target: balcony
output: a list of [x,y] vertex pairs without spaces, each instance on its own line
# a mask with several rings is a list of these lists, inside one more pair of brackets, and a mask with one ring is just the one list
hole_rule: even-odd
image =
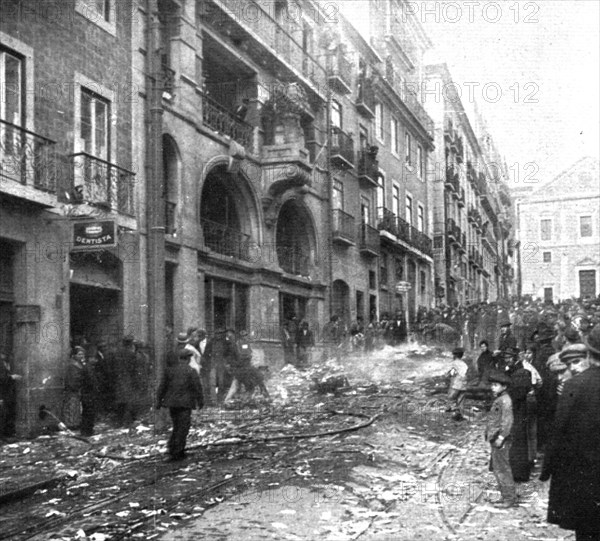
[[463,187],[460,187],[459,190],[457,199],[457,203],[459,207],[464,208],[465,204],[465,191]]
[[354,154],[354,146],[352,137],[344,132],[339,128],[333,126],[331,133],[331,155],[330,159],[332,164],[347,169],[354,167],[354,163],[355,159]]
[[173,98],[175,89],[175,80],[176,74],[175,70],[171,69],[166,63],[163,63],[161,67],[162,87],[163,93],[162,98],[169,100]]
[[165,201],[165,233],[169,235],[174,235],[176,232],[176,210],[177,204],[169,201]]
[[457,163],[462,164],[464,161],[464,150],[462,137],[459,136],[455,138],[456,143],[456,159]]
[[378,208],[378,214],[379,218],[378,225],[378,230],[389,233],[398,239],[406,243],[420,251],[426,255],[431,256],[433,252],[433,244],[431,238],[403,219],[397,216],[388,209]]
[[452,244],[457,242],[457,230],[456,225],[454,219],[448,217],[447,221],[447,225],[446,230],[448,238]]
[[452,192],[456,193],[458,187],[459,181],[458,172],[452,165],[448,165],[446,171],[445,188]]
[[[85,202],[90,205],[132,216],[134,215],[134,173],[105,160],[93,156],[84,152],[70,155],[73,166],[73,174],[72,191],[81,194],[81,202]],[[82,191],[77,191],[80,186]]]
[[299,276],[308,277],[310,274],[309,255],[297,246],[288,246],[290,247],[277,246],[277,256],[280,267],[287,273]]
[[250,252],[251,236],[240,231],[220,223],[205,219],[201,219],[201,224],[203,233],[204,245],[207,248],[216,253],[245,261],[251,261]]
[[375,102],[376,104],[375,93],[371,80],[367,78],[360,78],[357,83],[358,87],[358,97],[356,102],[356,106],[358,113],[369,119],[373,119],[375,115]]
[[216,132],[231,138],[250,151],[252,148],[252,143],[253,127],[249,124],[238,118],[231,112],[209,97],[204,95],[202,101],[202,113],[204,125]]
[[411,226],[411,244],[416,248],[426,255],[432,257],[433,253],[433,246],[432,239],[422,232],[413,226]]
[[457,231],[458,239],[458,247],[460,253],[466,254],[467,252],[467,248],[466,235],[459,226],[458,228],[457,226],[458,233]]
[[328,57],[329,75],[329,83],[331,88],[336,92],[343,94],[348,94],[352,92],[352,64],[339,49],[337,53]]
[[379,238],[379,231],[375,228],[362,222],[359,229],[359,236],[360,242],[359,246],[361,254],[376,258],[379,254],[380,241]]
[[380,232],[384,231],[394,236],[398,237],[397,222],[397,218],[395,214],[390,210],[383,207],[378,207],[378,219],[377,228]]
[[366,150],[361,150],[359,154],[359,161],[358,174],[359,182],[363,188],[368,189],[377,187],[378,183],[379,167],[379,163],[376,157],[378,155],[372,151]]
[[[301,41],[297,41],[272,15],[274,5],[257,2],[248,3],[237,0],[211,0],[221,10],[222,14],[216,14],[208,2],[204,2],[208,7],[202,15],[202,21],[211,26],[222,35],[228,36],[237,46],[246,49],[251,56],[260,62],[264,61],[283,67],[287,72],[287,78],[292,79],[298,77],[310,86],[312,91],[320,95],[324,94],[327,82],[325,69],[314,57],[305,51]],[[283,20],[299,22],[297,17],[291,11],[283,16]]]
[[344,245],[352,245],[355,243],[356,235],[355,220],[353,216],[340,209],[335,209],[333,212],[333,228],[332,232],[333,238],[333,242]]
[[55,148],[55,142],[19,126],[0,120],[0,192],[26,199],[47,207],[53,207],[56,202],[57,178],[57,160]]
[[478,195],[482,198],[487,196],[487,190],[485,174],[481,172],[479,172],[476,183],[477,187]]

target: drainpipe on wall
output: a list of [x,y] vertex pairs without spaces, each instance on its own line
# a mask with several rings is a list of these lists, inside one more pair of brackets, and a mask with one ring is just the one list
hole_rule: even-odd
[[155,381],[158,383],[163,371],[165,352],[165,236],[162,163],[162,124],[163,120],[161,52],[159,47],[160,41],[160,24],[157,0],[147,0],[148,21],[146,38],[147,46],[146,56],[147,78],[146,123],[147,127],[146,166],[146,223],[147,237],[148,323],[150,348],[153,356]]

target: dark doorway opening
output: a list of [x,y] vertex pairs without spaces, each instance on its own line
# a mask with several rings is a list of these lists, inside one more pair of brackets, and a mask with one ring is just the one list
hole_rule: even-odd
[[97,343],[102,340],[108,343],[117,344],[121,337],[120,304],[120,292],[116,290],[72,283],[70,287],[70,334],[72,343],[78,341],[84,336],[90,343]]

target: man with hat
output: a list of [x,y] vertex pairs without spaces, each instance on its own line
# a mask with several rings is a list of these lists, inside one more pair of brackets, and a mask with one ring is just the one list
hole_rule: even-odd
[[453,359],[450,370],[447,375],[451,378],[450,382],[448,398],[453,402],[453,406],[450,406],[446,411],[454,411],[453,419],[457,421],[461,421],[465,420],[463,413],[463,404],[466,396],[467,384],[467,376],[468,366],[463,359],[464,351],[463,347],[455,347],[452,352]]
[[[162,380],[157,391],[157,397],[156,410],[168,406],[173,425],[172,432],[168,444],[169,461],[179,461],[185,459],[185,448],[187,436],[191,425],[191,411],[197,406],[200,410],[203,406],[203,395],[198,373],[190,365],[190,359],[192,352],[179,345],[176,351],[177,359],[176,363],[166,367]],[[178,343],[180,337],[187,336],[184,332],[178,336]]]
[[588,350],[587,357],[590,366],[582,373],[575,375],[564,384],[564,389],[558,403],[552,435],[548,447],[540,480],[545,481],[551,478],[548,511],[548,522],[559,525],[563,529],[575,530],[577,541],[600,540],[600,327],[595,327],[583,341]]
[[508,347],[513,348],[517,347],[516,339],[512,333],[510,328],[512,324],[509,319],[508,316],[504,316],[500,321],[500,335],[498,341],[498,347],[495,353],[499,353],[503,354]]
[[492,392],[495,398],[487,419],[485,434],[485,439],[491,444],[491,452],[490,469],[494,474],[497,481],[502,498],[497,504],[502,507],[515,507],[517,503],[516,490],[509,459],[510,449],[512,441],[513,416],[512,407],[512,401],[507,391],[510,381],[510,376],[504,372],[498,371],[492,371],[488,378],[490,382]]

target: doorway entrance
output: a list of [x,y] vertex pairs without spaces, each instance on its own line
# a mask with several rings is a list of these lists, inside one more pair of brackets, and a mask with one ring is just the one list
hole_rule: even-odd
[[231,328],[238,332],[241,330],[248,330],[248,287],[239,283],[207,277],[205,280],[205,310],[207,331],[210,333],[221,331]]
[[115,344],[119,342],[120,317],[120,291],[111,289],[71,283],[70,288],[70,336],[73,343],[78,342],[84,337],[93,344],[97,343],[101,340],[106,342]]

